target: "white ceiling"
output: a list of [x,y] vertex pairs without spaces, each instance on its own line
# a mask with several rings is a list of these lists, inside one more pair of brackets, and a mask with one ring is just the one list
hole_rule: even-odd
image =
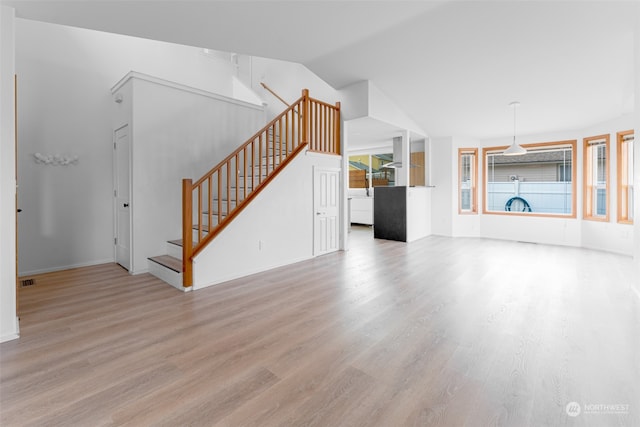
[[640,2],[634,1],[420,1],[203,1],[99,1],[31,1],[1,0],[2,4],[14,7],[18,17],[106,31],[214,49],[280,59],[302,63],[337,89],[354,82],[369,79],[432,137],[453,135],[486,138],[509,135],[513,131],[511,101],[518,100],[518,134],[529,134],[581,128],[632,112],[634,107],[634,35],[640,20]]

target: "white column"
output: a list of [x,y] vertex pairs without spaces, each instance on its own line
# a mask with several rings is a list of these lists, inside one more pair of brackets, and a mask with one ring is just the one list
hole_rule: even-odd
[[432,171],[432,181],[430,184],[436,187],[432,189],[431,198],[432,206],[431,210],[432,216],[432,233],[437,235],[450,236],[453,234],[453,212],[457,212],[457,201],[456,170],[453,164],[457,164],[457,156],[454,160],[454,144],[453,137],[442,137],[430,141],[431,147],[431,153],[435,161],[431,163]]
[[340,248],[342,250],[349,250],[349,233],[348,233],[350,224],[348,223],[349,219],[348,186],[349,169],[348,154],[348,132],[347,132],[349,124],[347,121],[342,121],[341,126],[341,140],[342,162],[342,212],[341,225]]
[[402,167],[396,169],[395,186],[409,186],[410,180],[410,132],[407,130],[403,130],[400,137],[396,137],[393,141],[394,147],[394,162],[397,157],[397,153],[401,156]]

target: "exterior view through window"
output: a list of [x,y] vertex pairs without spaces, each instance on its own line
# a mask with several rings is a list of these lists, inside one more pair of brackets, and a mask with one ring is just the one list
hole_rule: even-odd
[[459,213],[477,213],[477,149],[459,149]]
[[565,141],[561,142],[533,144],[523,145],[527,150],[527,154],[515,156],[502,156],[503,148],[484,148],[485,174],[485,213],[502,213],[502,214],[575,217],[575,173],[576,141]]
[[384,154],[371,154],[353,155],[349,156],[349,188],[369,188],[379,186],[393,186],[395,183],[395,169],[382,167],[393,160],[393,153],[386,153]]
[[584,219],[608,221],[608,207],[609,193],[608,189],[609,181],[608,177],[609,163],[609,135],[602,135],[584,139]]
[[617,159],[618,177],[618,222],[627,223],[633,223],[633,210],[634,204],[633,193],[634,171],[634,134],[633,130],[617,133],[617,151],[618,155]]

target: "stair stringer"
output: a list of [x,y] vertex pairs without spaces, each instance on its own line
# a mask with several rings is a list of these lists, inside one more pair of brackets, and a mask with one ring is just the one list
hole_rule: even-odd
[[[313,167],[341,168],[342,160],[341,156],[314,153],[305,150],[287,165],[252,202],[193,259],[193,289],[196,290],[230,280],[305,260],[313,257],[313,229],[314,225],[313,198]],[[344,207],[341,202],[341,215],[344,215]]]

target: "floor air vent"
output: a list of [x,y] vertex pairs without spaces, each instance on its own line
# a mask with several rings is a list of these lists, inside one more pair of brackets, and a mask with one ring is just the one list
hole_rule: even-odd
[[35,279],[26,279],[20,281],[20,286],[22,287],[26,287],[35,285]]

